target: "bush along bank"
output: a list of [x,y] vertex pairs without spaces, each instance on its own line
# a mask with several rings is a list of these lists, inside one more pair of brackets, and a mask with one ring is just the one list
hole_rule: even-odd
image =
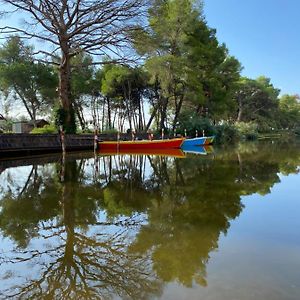
[[[296,128],[293,130],[285,129],[287,130],[277,130],[273,128],[261,127],[255,122],[238,122],[234,123],[224,122],[220,122],[220,124],[214,124],[210,119],[191,115],[189,117],[181,118],[175,130],[164,129],[164,133],[165,137],[172,137],[178,135],[190,137],[190,138],[198,136],[215,136],[215,143],[219,144],[230,143],[234,143],[243,140],[248,140],[248,141],[267,138],[277,138],[284,136],[288,137],[295,136],[300,136],[300,128]],[[32,134],[55,134],[59,132],[58,128],[53,124],[47,125],[42,128],[36,128],[31,131]],[[108,130],[99,132],[99,135],[103,135],[112,139],[117,137],[117,130],[115,129]],[[158,139],[161,136],[162,130],[157,130],[153,129],[152,131]],[[93,134],[94,130],[89,130],[85,132],[78,132],[78,134]],[[137,132],[137,135],[146,136],[148,135],[144,132]],[[128,132],[123,135],[130,135]]]

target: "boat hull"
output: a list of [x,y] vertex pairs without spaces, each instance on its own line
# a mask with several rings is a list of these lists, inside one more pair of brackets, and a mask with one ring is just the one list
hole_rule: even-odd
[[177,138],[177,139],[155,140],[149,141],[151,140],[146,140],[124,141],[104,141],[98,142],[98,144],[100,151],[108,150],[112,151],[113,150],[115,151],[137,149],[141,150],[146,149],[179,149],[181,146],[184,140],[183,138]]
[[213,136],[209,136],[207,137],[200,137],[188,139],[186,139],[183,143],[182,147],[196,146],[211,145],[213,142],[215,137]]
[[182,147],[197,146],[205,145],[206,141],[206,137],[196,137],[198,138],[185,139],[183,143]]
[[215,136],[208,136],[210,137],[206,137],[205,145],[209,145],[213,144],[213,142],[215,138]]

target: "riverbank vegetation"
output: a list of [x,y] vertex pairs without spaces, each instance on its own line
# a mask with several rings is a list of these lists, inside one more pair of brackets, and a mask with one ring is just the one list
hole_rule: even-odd
[[[158,132],[164,131],[172,135],[177,133],[190,135],[215,134],[222,141],[241,137],[254,139],[263,134],[272,134],[280,132],[300,134],[300,103],[298,95],[281,95],[279,89],[273,86],[271,79],[264,76],[254,79],[241,76],[242,63],[236,58],[230,55],[226,45],[218,41],[215,29],[209,27],[202,10],[203,2],[188,0],[122,1],[93,1],[90,9],[83,9],[85,1],[74,1],[75,5],[62,2],[56,5],[47,0],[43,0],[38,8],[25,1],[4,1],[27,13],[37,25],[41,34],[8,26],[1,28],[1,32],[7,38],[0,48],[0,85],[4,112],[7,120],[15,114],[15,105],[18,101],[24,108],[34,125],[38,116],[46,115],[53,125],[45,129],[48,133],[50,128],[56,131],[58,126],[62,125],[67,133],[92,131],[96,128],[103,132],[124,131],[146,132],[150,130]],[[47,46],[37,50],[37,40],[42,40]]]

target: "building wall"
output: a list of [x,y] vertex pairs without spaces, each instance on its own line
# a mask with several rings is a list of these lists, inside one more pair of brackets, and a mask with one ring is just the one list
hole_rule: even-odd
[[[60,137],[58,134],[49,134],[45,135],[31,134],[26,134],[0,134],[0,156],[5,153],[7,154],[16,152],[20,153],[21,152],[27,153],[34,152],[42,152],[61,151],[62,149]],[[65,135],[65,142],[67,150],[84,150],[86,149],[93,150],[94,144],[94,135]]]
[[30,131],[34,128],[33,125],[29,124],[26,122],[17,122],[13,123],[12,131],[15,133],[30,133]]

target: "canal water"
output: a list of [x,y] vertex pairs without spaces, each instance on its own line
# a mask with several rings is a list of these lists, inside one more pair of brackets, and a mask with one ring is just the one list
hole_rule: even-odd
[[100,153],[96,156],[91,153],[67,154],[65,158],[57,154],[0,161],[0,299],[196,299],[300,299],[300,142],[270,142],[245,143],[232,147],[199,148],[198,153],[168,153],[171,155],[111,155]]

